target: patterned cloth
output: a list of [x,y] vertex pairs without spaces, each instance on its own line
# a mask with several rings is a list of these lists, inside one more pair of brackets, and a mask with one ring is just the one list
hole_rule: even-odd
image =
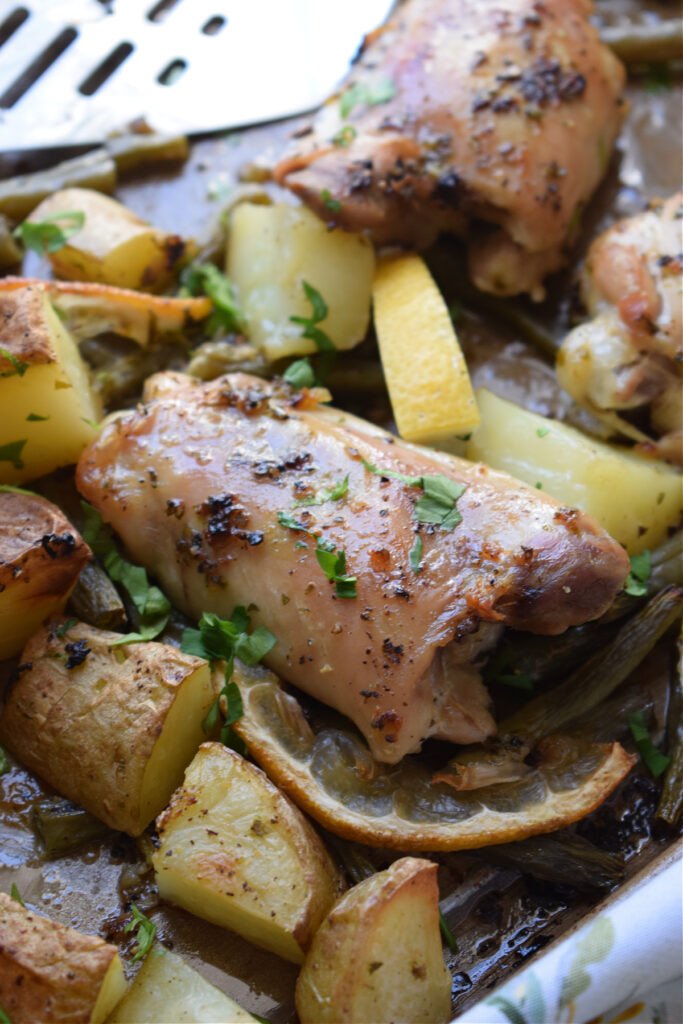
[[642,1024],[683,1024],[683,864],[679,851],[678,857],[669,857],[655,865],[650,872],[600,906],[562,941],[494,993],[459,1016],[453,1024],[620,1024],[627,1021]]

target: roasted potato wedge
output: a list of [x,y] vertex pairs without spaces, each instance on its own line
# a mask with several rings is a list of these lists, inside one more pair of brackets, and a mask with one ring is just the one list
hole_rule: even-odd
[[316,933],[299,976],[296,989],[296,1007],[302,1024],[354,1024],[358,1022],[420,1024],[442,1024],[450,1019],[451,999],[451,977],[443,959],[438,910],[437,864],[425,860],[407,857],[394,862],[389,869],[374,875],[349,890],[331,911]]
[[193,252],[193,246],[176,235],[169,235],[154,228],[114,199],[89,189],[67,188],[54,193],[42,202],[29,216],[30,223],[38,223],[61,212],[83,212],[85,219],[82,229],[72,235],[65,245],[55,252],[47,254],[56,275],[69,280],[100,282],[125,288],[156,291],[168,284],[176,271]]
[[30,285],[9,291],[0,290],[0,483],[21,483],[77,461],[82,451],[95,438],[101,411],[100,402],[90,383],[89,374],[73,339],[57,315],[44,289]]
[[176,1024],[239,1024],[258,1020],[208,981],[179,957],[157,945],[149,954],[126,995],[107,1020],[107,1024],[167,1024],[172,1021]]
[[0,492],[0,660],[19,654],[31,635],[46,618],[61,611],[78,580],[79,574],[90,558],[90,549],[61,511],[49,501],[36,495],[16,492]]
[[84,934],[33,912],[5,893],[0,893],[0,1004],[11,1024],[26,1024],[60,1022],[64,1024],[101,1024],[125,993],[127,986],[117,949],[97,936]]
[[115,829],[138,836],[167,803],[201,741],[202,721],[215,698],[207,662],[155,641],[110,647],[121,635],[56,617],[37,631],[22,653],[23,670],[10,690],[0,722],[0,739],[21,761],[69,799],[75,801]]
[[559,500],[593,515],[603,527],[632,554],[656,547],[668,536],[669,529],[677,526],[683,507],[683,480],[679,471],[665,463],[639,455],[624,447],[598,441],[561,422],[546,419],[482,388],[476,392],[482,421],[467,444],[466,456],[473,461],[481,461],[496,469],[503,470],[532,486],[540,484],[545,491]]
[[321,840],[297,808],[271,783],[262,771],[220,743],[204,743],[186,772],[184,784],[174,795],[168,808],[156,820],[161,845],[152,857],[160,896],[201,917],[237,932],[249,940],[296,963],[300,963],[315,931],[341,890],[341,877]]
[[373,247],[367,238],[336,229],[331,231],[308,209],[283,203],[267,206],[244,202],[236,207],[231,216],[226,271],[238,290],[240,306],[247,319],[249,339],[271,359],[317,351],[315,341],[302,337],[302,326],[290,321],[290,316],[311,317],[312,309],[303,289],[304,280],[319,292],[328,308],[327,316],[318,325],[337,349],[349,349],[365,336],[369,322],[370,298],[375,263]]

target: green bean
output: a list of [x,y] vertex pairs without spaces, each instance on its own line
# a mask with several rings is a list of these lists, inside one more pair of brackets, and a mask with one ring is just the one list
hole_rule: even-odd
[[22,249],[17,244],[13,236],[6,218],[0,213],[0,270],[21,262],[23,255]]
[[558,636],[547,636],[509,631],[486,666],[485,682],[489,684],[501,681],[499,677],[514,674],[528,678],[534,688],[548,681],[562,679],[612,639],[616,626],[605,627],[600,623],[588,623],[570,628]]
[[504,867],[515,868],[522,872],[544,880],[573,886],[581,891],[592,891],[611,888],[623,879],[624,867],[620,857],[601,850],[582,837],[568,832],[561,832],[553,835],[544,835],[504,845],[487,847],[477,851],[477,855],[486,861]]
[[664,779],[663,788],[655,816],[673,827],[677,824],[683,810],[683,635],[678,643],[678,669],[672,681],[672,691],[668,715],[667,744],[670,761]]
[[671,18],[651,23],[606,26],[600,29],[601,39],[628,65],[643,65],[653,62],[683,60],[683,18]]
[[325,841],[336,853],[350,879],[354,885],[373,875],[377,870],[367,855],[365,849],[361,845],[330,833],[322,829]]
[[614,691],[642,661],[659,639],[679,618],[683,610],[683,588],[669,586],[652,599],[646,606],[623,625],[612,642],[600,651],[562,683],[528,703],[522,709],[500,724],[499,733],[501,737],[520,735],[533,744],[546,735],[557,732],[598,705]]
[[137,134],[114,136],[104,141],[104,148],[113,159],[119,173],[143,169],[147,166],[163,163],[178,163],[187,160],[190,150],[188,138],[184,135],[170,136],[155,134]]
[[23,220],[44,199],[55,192],[68,187],[84,187],[111,194],[117,185],[116,165],[105,149],[100,148],[89,153],[58,164],[52,168],[0,181],[0,212],[13,220]]
[[123,626],[126,621],[126,610],[115,587],[105,572],[94,561],[86,564],[82,570],[69,599],[69,610],[80,619],[100,629],[111,629],[116,630]]
[[111,831],[103,822],[79,806],[66,799],[59,797],[52,797],[37,802],[33,807],[32,820],[34,828],[45,849],[48,857],[57,857],[84,843],[107,835]]

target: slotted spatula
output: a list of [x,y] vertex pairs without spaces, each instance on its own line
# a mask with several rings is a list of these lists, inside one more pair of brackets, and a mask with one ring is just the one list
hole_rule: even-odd
[[342,77],[365,32],[380,24],[392,6],[390,0],[25,0],[17,2],[0,1],[0,151],[94,143],[137,118],[144,118],[154,130],[166,133],[200,133],[271,120],[312,109],[320,103]]

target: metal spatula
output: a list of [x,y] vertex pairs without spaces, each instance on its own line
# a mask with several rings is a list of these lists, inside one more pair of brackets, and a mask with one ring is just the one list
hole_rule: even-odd
[[390,0],[26,0],[19,2],[0,1],[0,150],[92,143],[142,116],[156,131],[167,133],[197,133],[265,121],[305,111],[318,105],[342,77],[364,34],[382,22],[391,6]]

